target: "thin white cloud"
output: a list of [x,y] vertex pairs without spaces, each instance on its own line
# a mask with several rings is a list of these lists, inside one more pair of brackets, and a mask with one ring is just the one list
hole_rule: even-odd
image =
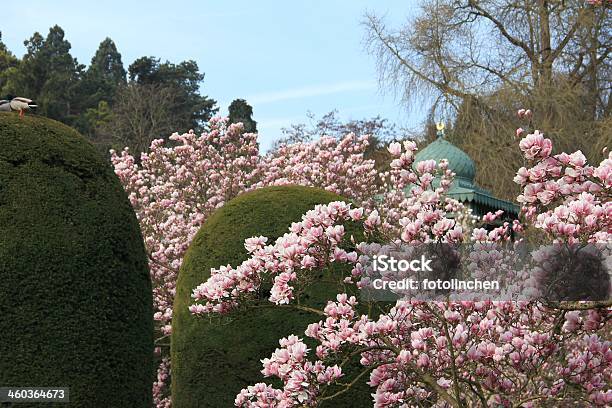
[[263,92],[249,96],[245,99],[252,105],[258,105],[294,99],[300,99],[310,97],[320,96],[348,92],[366,90],[372,89],[376,87],[375,81],[345,81],[332,84],[318,85],[268,92]]

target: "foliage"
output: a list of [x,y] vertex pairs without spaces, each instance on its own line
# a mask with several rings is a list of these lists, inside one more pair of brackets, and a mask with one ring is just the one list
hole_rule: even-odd
[[[205,96],[199,94],[200,83],[204,80],[204,74],[199,72],[198,64],[192,60],[184,61],[178,64],[174,64],[167,61],[163,63],[153,57],[141,57],[132,63],[128,69],[130,81],[140,85],[158,85],[164,88],[168,88],[177,94],[173,104],[168,107],[170,115],[175,120],[174,129],[201,131],[204,123],[209,120],[217,110],[215,107],[216,101]],[[161,135],[151,135],[156,138]]]
[[126,72],[123,66],[121,55],[118,51],[113,40],[108,37],[101,42],[87,70],[88,74],[93,80],[102,82],[111,89],[110,90],[104,89],[98,91],[108,91],[102,99],[105,100],[112,100],[112,88],[118,84],[126,82]]
[[252,116],[253,114],[253,110],[251,106],[243,99],[236,99],[232,101],[228,109],[229,113],[228,117],[229,119],[229,123],[242,123],[246,133],[257,133],[257,122],[253,120]]
[[581,149],[590,160],[595,160],[602,148],[610,143],[609,121],[610,117],[610,52],[612,48],[609,33],[611,18],[608,7],[594,6],[584,2],[549,1],[529,2],[519,1],[427,0],[422,2],[413,16],[399,28],[389,27],[383,18],[370,14],[365,19],[368,49],[378,59],[380,80],[402,96],[405,102],[422,104],[426,97],[433,104],[431,115],[454,125],[448,136],[451,141],[470,155],[476,162],[481,174],[478,182],[497,196],[510,199],[518,192],[511,182],[515,169],[522,165],[521,156],[511,147],[512,141],[508,136],[514,132],[514,113],[521,105],[528,104],[539,114],[541,130],[555,136],[555,144],[562,150]]
[[[609,293],[602,302],[569,302],[453,300],[426,301],[403,299],[379,317],[359,313],[356,297],[341,293],[322,310],[323,320],[308,326],[305,335],[319,344],[313,348],[294,335],[281,339],[280,346],[269,358],[262,361],[264,376],[279,378],[281,388],[261,383],[246,388],[236,397],[236,405],[244,407],[267,406],[272,407],[313,406],[336,397],[328,388],[342,380],[344,357],[358,353],[370,386],[374,388],[373,401],[375,407],[394,407],[406,404],[461,407],[472,406],[610,405],[612,397],[608,379],[612,369],[609,335]],[[448,214],[455,209],[443,198],[453,176],[446,171],[437,187],[433,183],[436,162],[424,161],[413,165],[416,145],[392,143],[388,148],[393,157],[391,178],[396,177],[396,184],[410,183],[415,186],[399,209],[402,217],[386,223],[377,210],[369,211],[339,202],[318,206],[304,215],[301,222],[293,224],[287,234],[267,246],[265,236],[255,236],[244,241],[252,256],[240,264],[213,269],[210,279],[193,289],[195,304],[190,307],[191,313],[202,316],[231,313],[247,302],[258,298],[281,306],[294,303],[303,281],[336,263],[353,264],[352,278],[346,280],[347,286],[367,287],[370,281],[369,257],[388,251],[399,253],[408,249],[405,244],[419,242],[457,243],[464,239],[462,228]],[[568,244],[611,243],[612,153],[597,167],[589,166],[581,152],[552,155],[552,142],[536,130],[520,140],[519,147],[532,167],[519,169],[516,180],[525,190],[519,198],[526,217],[547,234],[549,240]],[[389,245],[358,244],[356,251],[348,252],[338,246],[345,234],[340,224],[347,219],[364,220],[365,231],[378,231],[389,238]],[[489,231],[480,227],[473,231],[472,239],[479,243],[476,268],[486,268],[486,259],[493,261],[494,268],[502,268],[513,259],[499,259],[497,251],[488,252],[486,243],[509,239],[510,224]],[[531,288],[534,272],[528,262],[521,284]],[[262,282],[273,281],[270,293],[260,291]],[[355,383],[344,381],[344,391],[349,392]],[[520,110],[518,116],[530,118],[531,111]],[[487,214],[486,220],[493,220],[499,214]]]
[[[156,327],[159,340],[171,333],[172,308],[178,273],[184,254],[198,230],[211,213],[242,192],[271,185],[295,184],[322,188],[332,192],[371,199],[371,193],[377,184],[374,162],[363,157],[363,152],[369,143],[367,137],[357,138],[351,134],[342,139],[324,138],[316,142],[288,146],[280,151],[261,157],[259,153],[256,134],[245,133],[242,124],[228,124],[227,119],[213,118],[208,125],[210,129],[199,136],[192,132],[181,135],[175,134],[169,138],[174,146],[169,146],[161,139],[152,142],[149,153],[142,154],[138,164],[128,149],[119,153],[111,151],[111,160],[136,212],[146,244],[153,284]],[[158,403],[163,407],[163,388],[160,384],[156,389]]]
[[6,46],[2,41],[2,34],[0,31],[0,91],[4,88],[7,81],[7,78],[12,70],[13,72],[18,65],[18,59],[8,50]]
[[0,40],[0,93],[28,97],[35,100],[38,106],[37,113],[60,121],[75,127],[103,151],[114,145],[131,145],[136,152],[145,150],[153,139],[165,136],[175,129],[192,130],[201,130],[204,123],[216,112],[215,101],[200,94],[200,86],[204,78],[195,61],[184,61],[178,64],[167,62],[162,63],[154,57],[141,57],[130,65],[128,82],[121,55],[110,37],[101,42],[87,69],[70,55],[71,44],[65,39],[64,31],[57,25],[50,29],[46,38],[37,32],[25,44],[28,51],[21,60],[14,57]]
[[[277,186],[258,189],[238,196],[213,213],[206,221],[194,239],[186,254],[180,271],[174,305],[172,341],[172,398],[174,407],[197,407],[203,399],[212,406],[232,406],[235,395],[243,388],[261,378],[256,362],[268,356],[275,348],[277,340],[318,320],[317,314],[310,313],[308,308],[319,308],[342,287],[342,270],[334,270],[311,281],[300,295],[299,307],[271,308],[264,302],[244,308],[230,319],[196,320],[191,317],[188,308],[192,301],[191,293],[194,286],[210,277],[211,268],[224,264],[239,264],[247,258],[249,253],[244,247],[244,240],[256,234],[264,233],[273,239],[281,236],[293,222],[299,221],[302,214],[317,204],[340,200],[341,196],[319,189],[294,186]],[[350,400],[335,401],[333,406],[368,406],[369,390],[363,386],[358,398],[366,404],[349,403],[355,400],[355,395],[350,396]]]
[[[119,407],[151,407],[151,384],[154,375],[153,356],[151,283],[148,274],[145,251],[134,213],[118,180],[105,160],[82,136],[67,126],[45,118],[30,116],[20,119],[15,114],[0,114],[0,131],[3,147],[0,153],[0,308],[0,330],[2,334],[0,345],[0,383],[34,387],[60,385],[70,388],[70,404],[76,407],[108,406]],[[22,406],[39,406],[27,403]]]
[[7,82],[3,91],[14,95],[24,95],[33,99],[40,105],[38,110],[41,114],[68,124],[73,124],[78,113],[72,103],[76,97],[77,86],[83,67],[70,54],[71,45],[64,37],[64,31],[57,25],[50,28],[48,35],[44,37],[36,32],[25,44],[27,51],[17,69],[8,73]]
[[108,122],[113,118],[113,113],[110,106],[105,100],[100,101],[96,107],[88,108],[83,118],[90,130],[90,134],[96,134],[95,139],[91,142],[101,150],[109,150],[114,138],[112,135],[106,135],[103,130]]
[[[76,122],[75,126],[80,129],[86,134],[91,135],[96,135],[93,141],[98,142],[99,136],[96,131],[99,127],[100,123],[100,116],[104,115],[104,110],[108,110],[113,105],[118,86],[119,87],[126,84],[126,72],[123,66],[121,55],[118,51],[115,44],[110,38],[107,38],[101,42],[87,70],[83,72],[78,85],[77,98],[77,103],[81,112],[79,117]],[[92,115],[91,110],[101,109],[100,115]]]

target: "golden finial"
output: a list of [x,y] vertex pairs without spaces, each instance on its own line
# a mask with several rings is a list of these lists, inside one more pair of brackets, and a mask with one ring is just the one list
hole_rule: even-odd
[[444,135],[444,131],[445,127],[444,123],[440,122],[439,121],[436,125],[437,132],[437,136],[439,137],[443,137]]

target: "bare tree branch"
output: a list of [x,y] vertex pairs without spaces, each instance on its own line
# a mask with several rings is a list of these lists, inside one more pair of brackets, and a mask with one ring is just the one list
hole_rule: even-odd
[[538,65],[539,62],[532,49],[525,44],[524,42],[509,34],[505,26],[497,19],[487,11],[483,8],[479,6],[478,2],[474,0],[469,0],[468,4],[475,10],[477,11],[473,13],[485,18],[494,24],[494,25],[505,38],[512,44],[516,46],[521,48],[526,54],[534,65]]

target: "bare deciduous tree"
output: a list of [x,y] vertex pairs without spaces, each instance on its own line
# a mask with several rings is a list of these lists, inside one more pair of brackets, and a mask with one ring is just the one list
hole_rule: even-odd
[[421,4],[419,13],[402,27],[393,30],[385,25],[384,19],[372,14],[366,14],[367,48],[377,59],[381,83],[399,92],[408,105],[425,97],[432,105],[432,116],[454,122],[448,137],[474,157],[479,165],[480,182],[502,196],[514,196],[512,178],[514,170],[521,159],[509,146],[513,141],[509,137],[517,126],[513,111],[520,107],[531,107],[536,114],[539,127],[551,134],[560,149],[575,150],[580,148],[593,159],[597,159],[599,150],[610,142],[610,94],[612,79],[609,57],[612,47],[610,5],[590,5],[582,0],[425,0]]
[[390,156],[385,146],[391,141],[407,139],[411,136],[406,129],[399,128],[394,124],[379,116],[365,119],[353,119],[346,121],[340,120],[338,110],[333,110],[318,118],[311,112],[307,113],[309,123],[293,124],[289,127],[280,129],[284,136],[276,141],[271,150],[276,151],[280,145],[312,141],[324,135],[340,139],[351,133],[360,136],[369,135],[369,145],[365,153],[366,158],[375,160],[378,169],[386,169],[390,160]]
[[121,148],[128,146],[133,153],[137,155],[141,152],[147,151],[152,140],[159,138],[166,138],[176,131],[175,126],[177,119],[173,114],[172,108],[177,104],[178,92],[174,87],[151,84],[142,84],[130,83],[118,89],[114,107],[108,120],[103,123],[97,133],[102,141]]

